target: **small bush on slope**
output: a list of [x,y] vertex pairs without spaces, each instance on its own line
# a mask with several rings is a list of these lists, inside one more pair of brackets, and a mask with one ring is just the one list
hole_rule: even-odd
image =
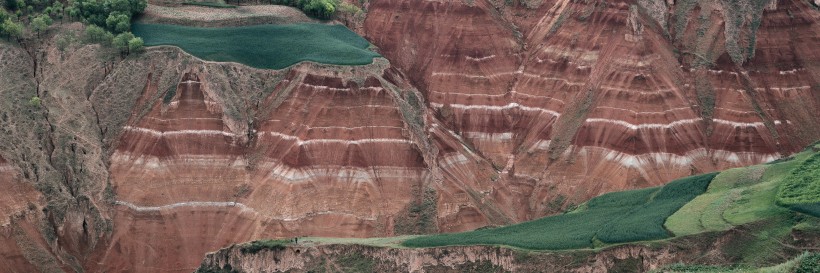
[[820,253],[811,253],[813,254],[804,255],[800,261],[800,262],[795,270],[795,273],[820,273]]
[[247,253],[254,254],[262,250],[280,250],[285,249],[290,242],[287,240],[260,240],[258,241],[253,241],[249,243],[242,245],[240,249],[241,253]]

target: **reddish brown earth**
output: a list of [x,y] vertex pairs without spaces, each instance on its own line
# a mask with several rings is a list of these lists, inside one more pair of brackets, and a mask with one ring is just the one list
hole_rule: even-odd
[[[280,71],[252,69],[238,64],[204,62],[170,47],[153,48],[138,57],[109,58],[95,45],[74,45],[65,52],[56,51],[53,34],[41,44],[29,41],[23,49],[1,44],[0,89],[4,134],[0,135],[0,186],[11,189],[0,198],[3,221],[0,254],[16,272],[84,269],[88,271],[193,272],[206,253],[239,242],[263,238],[303,236],[371,237],[426,232],[451,232],[512,223],[551,214],[605,192],[658,185],[682,176],[760,163],[793,153],[820,136],[820,57],[818,51],[820,12],[806,1],[778,1],[765,7],[732,7],[712,1],[680,1],[668,7],[665,1],[511,1],[439,1],[375,0],[368,2],[365,23],[357,28],[386,57],[366,66],[347,67],[303,63]],[[32,96],[43,98],[40,107],[27,104]]]
[[[817,42],[820,35],[816,24],[820,13],[806,1],[775,1],[773,10],[738,9],[710,1],[680,1],[668,9],[663,1],[540,1],[540,6],[504,5],[502,1],[427,1],[380,0],[370,2],[364,33],[394,65],[405,71],[429,102],[429,106],[443,126],[463,137],[466,143],[499,171],[499,178],[489,196],[503,204],[501,208],[515,220],[530,219],[555,210],[548,202],[576,203],[604,192],[657,185],[682,176],[769,161],[797,150],[818,137],[818,121],[820,69]],[[754,47],[754,57],[739,65],[731,60],[726,35],[745,49],[754,32],[744,31],[757,17],[760,22]],[[723,19],[745,11],[742,25],[735,27]],[[676,23],[688,19],[681,31],[676,33]]]

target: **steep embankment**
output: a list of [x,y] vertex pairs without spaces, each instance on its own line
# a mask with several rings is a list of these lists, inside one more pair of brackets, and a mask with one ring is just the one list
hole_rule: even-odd
[[[820,13],[808,1],[635,1],[434,1],[370,0],[363,33],[396,66],[403,70],[424,95],[440,125],[462,137],[466,144],[499,172],[486,198],[496,200],[505,214],[519,221],[558,211],[562,207],[610,191],[656,185],[688,175],[765,162],[796,151],[819,137],[817,110],[820,105],[820,55],[816,52]],[[469,166],[443,166],[447,169],[462,170]]]
[[[716,268],[745,270],[782,263],[803,252],[816,250],[820,239],[820,218],[796,212],[804,209],[777,205],[783,203],[782,189],[793,181],[790,176],[801,175],[806,169],[817,169],[820,156],[820,143],[795,156],[776,164],[761,165],[690,177],[671,182],[663,187],[611,193],[594,198],[574,211],[505,227],[476,230],[471,232],[375,240],[350,240],[344,244],[334,244],[332,239],[300,238],[299,243],[264,241],[232,246],[210,254],[203,261],[200,272],[211,272],[228,269],[244,272],[269,272],[273,271],[306,272],[316,271],[345,272],[349,270],[360,272],[453,272],[465,270],[483,272],[640,272],[660,268],[670,264],[694,264],[724,266]],[[809,192],[820,183],[820,177],[809,177],[797,191]],[[820,205],[818,195],[799,203],[805,205]],[[560,249],[571,250],[558,252],[531,251]],[[397,248],[398,246],[427,248]],[[668,240],[657,240],[677,236]]]

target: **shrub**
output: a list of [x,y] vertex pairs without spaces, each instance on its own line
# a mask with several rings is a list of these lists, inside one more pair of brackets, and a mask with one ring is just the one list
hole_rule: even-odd
[[276,251],[285,249],[290,242],[286,240],[258,240],[254,241],[245,244],[241,246],[240,251],[244,254],[254,254],[259,252],[263,250],[272,250]]
[[106,20],[106,25],[108,28],[116,33],[128,31],[130,28],[130,16],[125,14],[119,13],[113,13],[109,14]]
[[130,21],[133,16],[142,12],[147,6],[147,0],[74,0],[71,7],[67,9],[68,13],[73,17],[81,19],[85,22],[101,27],[106,27],[111,31],[117,33],[129,31]]
[[307,15],[321,19],[328,19],[332,17],[336,10],[337,2],[333,0],[273,0],[272,2],[275,4],[292,6],[297,8],[303,11]]
[[128,49],[129,53],[136,53],[142,51],[144,47],[144,43],[142,39],[143,38],[135,37],[131,39],[130,39],[128,43]]
[[38,37],[40,33],[40,32],[45,31],[48,27],[50,25],[54,22],[53,21],[48,15],[43,14],[34,18],[31,22],[31,26],[34,31],[38,33]]
[[89,25],[85,31],[85,40],[90,43],[97,43],[101,44],[106,45],[111,43],[113,39],[113,34],[98,26],[94,25]]
[[23,26],[19,23],[14,22],[11,18],[6,18],[4,22],[0,25],[0,29],[5,36],[6,34],[9,39],[13,37],[18,39],[22,36],[23,30]]
[[820,253],[812,253],[802,258],[800,262],[793,272],[797,273],[820,273]]
[[34,96],[29,100],[28,105],[34,107],[40,107],[41,104],[41,100],[38,96]]
[[135,37],[132,33],[128,32],[124,32],[124,33],[119,34],[115,37],[114,37],[112,41],[112,45],[116,48],[122,53],[127,53],[129,49],[129,41],[135,38]]

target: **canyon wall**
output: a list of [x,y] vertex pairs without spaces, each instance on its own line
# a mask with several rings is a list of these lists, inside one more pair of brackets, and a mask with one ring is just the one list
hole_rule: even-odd
[[63,25],[40,41],[25,40],[22,45],[0,44],[0,88],[3,132],[0,136],[0,185],[7,189],[0,200],[2,260],[16,271],[138,271],[191,272],[205,253],[239,242],[270,237],[315,236],[365,237],[469,230],[490,225],[504,225],[553,214],[605,192],[658,185],[678,177],[768,161],[794,152],[820,137],[820,65],[817,47],[820,32],[817,7],[806,1],[753,1],[747,5],[708,1],[540,1],[440,1],[376,0],[366,2],[366,18],[358,29],[384,56],[365,66],[338,66],[304,63],[282,70],[258,70],[238,64],[205,62],[172,47],[158,47],[124,58],[97,45],[73,44],[63,51],[54,44],[61,34],[83,31],[79,24]]
[[653,186],[688,175],[765,162],[792,153],[820,136],[816,126],[820,121],[815,112],[820,104],[820,67],[818,63],[818,8],[807,1],[568,1],[430,1],[370,0],[362,32],[393,65],[404,71],[427,100],[430,112],[444,129],[455,133],[470,148],[498,172],[488,197],[497,201],[503,213],[518,221],[549,214],[602,193],[616,190]]

